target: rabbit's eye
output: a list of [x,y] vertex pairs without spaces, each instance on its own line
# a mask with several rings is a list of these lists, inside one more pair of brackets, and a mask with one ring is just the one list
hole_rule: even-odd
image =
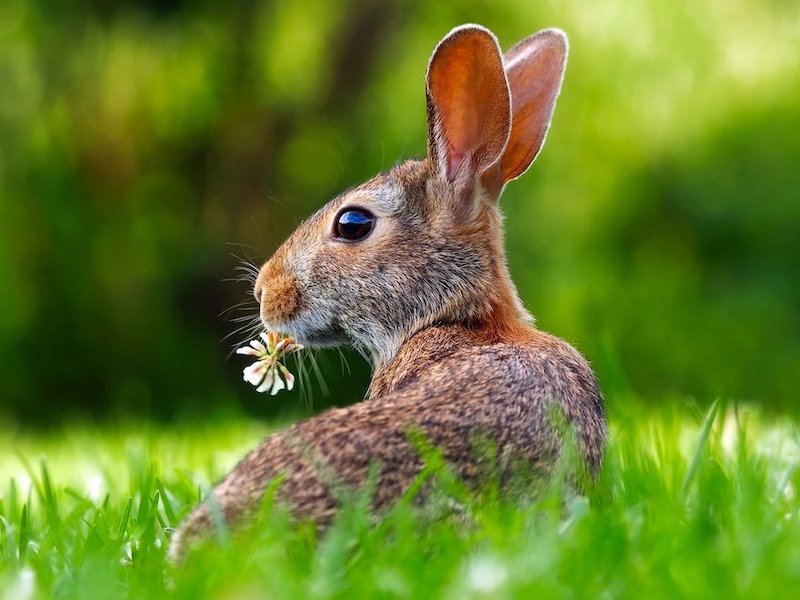
[[355,241],[365,238],[372,230],[375,218],[369,213],[360,209],[347,209],[340,213],[335,224],[336,235],[340,238],[351,241]]

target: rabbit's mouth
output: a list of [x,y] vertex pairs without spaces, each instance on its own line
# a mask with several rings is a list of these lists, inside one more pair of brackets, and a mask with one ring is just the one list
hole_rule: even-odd
[[275,322],[262,319],[262,323],[268,330],[272,329],[289,335],[305,346],[312,347],[335,347],[349,343],[349,339],[344,332],[331,323],[323,323],[306,315],[302,314],[297,317],[281,322]]

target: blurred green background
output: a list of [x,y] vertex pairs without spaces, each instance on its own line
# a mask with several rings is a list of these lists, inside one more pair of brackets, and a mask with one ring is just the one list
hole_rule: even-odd
[[[234,282],[239,255],[262,261],[307,215],[340,190],[425,149],[424,73],[431,50],[451,26],[476,21],[494,30],[504,48],[541,27],[558,26],[569,32],[572,54],[547,147],[527,176],[509,186],[502,203],[507,216],[507,244],[512,273],[541,327],[571,341],[593,361],[611,404],[631,392],[652,402],[676,394],[707,401],[717,396],[754,401],[778,410],[792,410],[800,381],[800,1],[725,0],[420,2],[353,0],[256,1],[228,2],[164,0],[125,1],[2,0],[0,15],[0,413],[16,423],[50,422],[79,414],[106,417],[130,413],[166,419],[240,410],[265,416],[302,405],[299,397],[262,398],[241,381],[238,356],[226,361],[240,309],[220,314],[250,296],[246,285]],[[329,396],[313,383],[313,407],[358,400],[370,375],[362,360],[346,353],[351,375],[335,351],[318,356]]]

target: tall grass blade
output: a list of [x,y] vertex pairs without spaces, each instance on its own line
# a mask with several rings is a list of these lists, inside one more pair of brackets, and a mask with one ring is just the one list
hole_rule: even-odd
[[161,504],[164,508],[165,514],[170,526],[174,526],[178,524],[178,519],[166,490],[159,478],[156,478],[156,486],[161,495],[159,495]]
[[697,441],[693,455],[682,484],[682,496],[685,497],[699,467],[701,458],[704,450],[712,427],[718,414],[720,405],[720,400],[716,399],[712,404],[707,413]]
[[132,505],[133,499],[129,497],[124,508],[123,514],[120,521],[117,532],[117,537],[118,541],[122,541],[124,535],[127,531],[127,529],[132,509]]
[[20,520],[18,544],[18,551],[19,561],[22,562],[25,560],[31,533],[30,531],[29,512],[29,503],[22,506],[22,511]]

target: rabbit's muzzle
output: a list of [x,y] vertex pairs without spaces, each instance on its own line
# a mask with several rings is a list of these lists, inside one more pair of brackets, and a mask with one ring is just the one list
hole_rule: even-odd
[[260,315],[263,323],[284,323],[290,320],[301,308],[301,296],[296,277],[285,270],[279,261],[270,260],[263,266],[254,287],[254,294],[260,305]]

